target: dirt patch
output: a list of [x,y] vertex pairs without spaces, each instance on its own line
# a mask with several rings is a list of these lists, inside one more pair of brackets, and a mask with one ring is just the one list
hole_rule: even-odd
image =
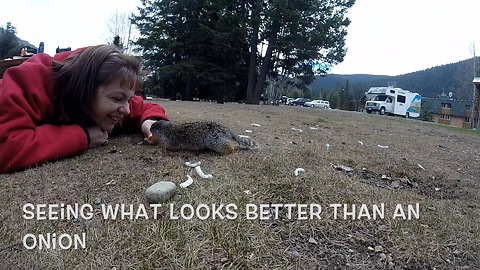
[[[0,175],[0,256],[4,259],[0,269],[221,269],[477,269],[480,261],[480,230],[478,224],[480,220],[480,134],[476,132],[408,119],[344,111],[281,106],[259,106],[189,102],[157,101],[164,106],[173,123],[209,119],[225,124],[239,134],[251,136],[262,148],[254,151],[241,151],[223,156],[207,152],[168,152],[156,147],[142,144],[143,138],[137,135],[123,135],[109,139],[109,145],[88,151],[81,155],[12,174]],[[23,207],[27,204],[91,205],[93,217],[50,220],[25,219]],[[178,185],[187,179],[190,174],[196,181],[187,189],[179,189],[176,195],[155,214],[143,195],[146,189],[159,180],[170,180]],[[26,234],[86,235],[86,247],[77,249],[27,249],[34,239],[22,242]],[[103,219],[102,207],[120,205],[134,208],[134,214],[143,205],[149,218]],[[224,207],[217,218],[177,218],[186,204],[195,207],[202,205]],[[320,218],[304,218],[304,208],[285,208],[286,204],[304,204],[310,207],[322,207]],[[192,169],[183,165],[187,161],[201,161],[204,172],[214,174],[212,179],[200,179]],[[253,205],[265,205],[265,218],[246,218],[246,208]],[[413,209],[405,212],[405,218],[394,218],[398,205]],[[238,215],[229,219],[226,209],[228,204],[237,206],[231,212]],[[295,176],[294,171],[298,168],[306,169]],[[276,203],[285,206],[276,210]],[[382,208],[384,216],[375,211]]]

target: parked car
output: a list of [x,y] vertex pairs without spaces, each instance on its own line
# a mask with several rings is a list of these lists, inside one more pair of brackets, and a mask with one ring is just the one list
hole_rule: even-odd
[[287,98],[285,104],[286,105],[292,105],[291,102],[296,99],[292,98]]
[[314,101],[306,102],[304,105],[304,106],[309,107],[329,108],[330,108],[330,104],[329,101],[319,100],[312,100]]
[[302,106],[307,102],[311,101],[311,99],[307,98],[298,98],[296,99],[292,101],[291,100],[291,105],[296,106]]

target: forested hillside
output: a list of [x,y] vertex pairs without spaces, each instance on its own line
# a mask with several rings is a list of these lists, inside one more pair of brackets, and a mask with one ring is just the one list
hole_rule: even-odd
[[[363,92],[372,86],[386,86],[388,82],[397,82],[397,86],[409,90],[413,92],[417,92],[426,97],[436,97],[444,92],[445,93],[452,92],[455,99],[471,99],[472,97],[473,63],[473,58],[454,63],[438,66],[423,70],[397,76],[371,75],[360,74],[348,75],[344,75],[332,74],[325,77],[318,77],[310,86],[314,95],[324,90],[339,90],[345,87],[348,79],[351,89],[355,92]],[[476,58],[477,67],[476,74],[480,76],[480,67],[479,57]]]
[[386,80],[392,77],[385,75],[380,75],[358,74],[347,75],[335,74],[330,74],[324,77],[319,76],[309,87],[314,90],[319,89],[328,89],[326,90],[341,89],[345,84],[348,79],[351,85],[361,83],[369,83],[373,81]]

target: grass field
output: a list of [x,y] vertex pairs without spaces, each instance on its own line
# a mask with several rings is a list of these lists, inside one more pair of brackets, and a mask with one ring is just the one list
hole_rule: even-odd
[[[480,269],[480,132],[469,131],[403,118],[344,111],[281,106],[259,106],[194,102],[154,101],[163,105],[173,123],[203,120],[211,120],[223,123],[239,134],[248,135],[260,145],[260,150],[240,151],[224,156],[206,152],[168,152],[157,146],[145,145],[140,135],[124,135],[109,139],[108,146],[89,150],[81,155],[12,174],[0,175],[0,268],[7,269]],[[184,189],[179,188],[176,195],[155,213],[145,198],[145,190],[157,181],[168,180],[179,184],[187,179],[187,175],[194,177],[195,183]],[[104,218],[101,207],[122,205],[134,211],[123,218]],[[202,179],[190,168],[183,164],[187,161],[201,161],[203,172],[213,174],[213,179]],[[62,210],[75,206],[84,206],[84,216],[59,219]],[[67,246],[69,237],[85,235],[85,247],[62,249],[60,245]],[[57,248],[39,248],[39,235],[45,236],[49,233]],[[293,172],[298,168],[306,169],[296,177]],[[30,211],[28,204],[39,209],[39,213]],[[190,219],[190,209],[198,210]],[[40,204],[51,205],[51,212]]]

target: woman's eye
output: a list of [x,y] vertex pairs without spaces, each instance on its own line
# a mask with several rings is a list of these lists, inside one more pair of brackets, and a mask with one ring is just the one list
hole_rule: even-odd
[[121,98],[119,97],[112,97],[113,100],[117,101],[121,101]]

